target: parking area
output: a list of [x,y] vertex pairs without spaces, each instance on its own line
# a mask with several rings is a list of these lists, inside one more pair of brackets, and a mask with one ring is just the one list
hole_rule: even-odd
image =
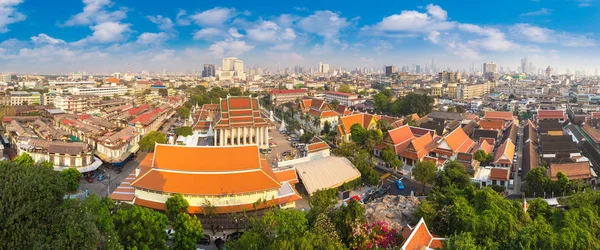
[[292,152],[296,151],[297,154],[299,154],[299,150],[293,147],[292,146],[292,142],[287,140],[287,135],[283,134],[276,129],[272,128],[269,134],[270,140],[269,140],[272,150],[270,154],[265,154],[268,161],[272,163],[278,161],[276,160],[282,159],[282,155],[286,152]]
[[[104,164],[96,170],[96,175],[93,182],[89,182],[87,178],[86,179],[87,174],[84,174],[80,181],[80,190],[89,190],[90,194],[95,194],[99,196],[105,196],[109,193],[116,189],[121,182],[136,168],[146,155],[146,153],[140,152],[133,158],[128,161],[120,168],[120,172],[114,167],[110,167]],[[100,174],[104,174],[104,179],[100,180],[98,178]]]

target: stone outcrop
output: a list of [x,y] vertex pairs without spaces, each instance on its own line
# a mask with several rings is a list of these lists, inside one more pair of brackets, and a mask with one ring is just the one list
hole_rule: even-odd
[[400,230],[408,223],[412,220],[414,212],[415,212],[420,202],[415,196],[401,196],[387,195],[365,204],[366,214],[366,218],[369,224],[370,223],[381,221],[388,223],[390,227]]

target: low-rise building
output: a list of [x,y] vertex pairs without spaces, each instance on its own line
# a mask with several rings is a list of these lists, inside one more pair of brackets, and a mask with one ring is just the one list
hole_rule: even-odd
[[105,134],[97,140],[96,151],[96,155],[105,162],[111,163],[115,165],[119,165],[126,161],[132,154],[136,153],[139,149],[138,143],[140,139],[140,135],[134,127],[126,127],[117,132],[110,132]]
[[54,165],[54,170],[59,171],[69,168],[74,168],[83,173],[95,170],[103,163],[100,160],[94,157],[92,148],[85,143],[81,142],[47,141],[43,139],[28,137],[14,137],[13,142],[17,155],[27,153],[37,162],[48,161]]
[[290,102],[294,102],[298,99],[299,100],[308,95],[308,90],[306,89],[293,89],[289,90],[272,90],[270,94],[270,98],[273,105],[278,105],[284,103]]
[[357,94],[338,92],[329,91],[324,93],[323,98],[328,102],[332,102],[333,100],[337,100],[340,104],[345,105],[351,107],[355,105],[356,104],[363,102],[362,99],[358,98]]
[[15,91],[10,92],[10,105],[12,106],[25,105],[40,105],[41,101],[41,96],[39,92],[16,91]]
[[69,88],[69,92],[74,95],[86,95],[107,96],[124,95],[128,92],[128,88],[125,86],[120,86],[116,85],[118,86],[112,86],[90,87],[83,87],[81,86]]

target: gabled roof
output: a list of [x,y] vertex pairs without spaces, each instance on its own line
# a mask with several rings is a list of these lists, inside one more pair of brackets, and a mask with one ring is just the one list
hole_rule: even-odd
[[308,93],[308,90],[306,89],[293,89],[287,90],[289,89],[283,90],[275,89],[277,90],[273,90],[269,93],[277,95],[278,94],[304,94]]
[[404,152],[400,152],[400,155],[414,160],[420,160],[430,152],[436,146],[432,136],[429,132],[420,137],[411,139],[410,143]]
[[452,152],[457,153],[457,152],[461,152],[465,153],[469,151],[475,143],[475,142],[468,137],[462,128],[458,128],[453,131],[449,133],[445,136],[443,140],[446,142]]
[[494,145],[489,143],[488,140],[483,139],[485,140],[480,140],[481,142],[479,146],[480,149],[484,150],[488,154],[493,152],[494,146]]
[[521,167],[522,165],[522,175],[524,176],[532,169],[539,166],[538,161],[539,163],[539,156],[535,147],[534,143],[530,142],[525,142],[523,145],[523,150],[521,162],[522,161]]
[[595,144],[600,144],[600,132],[593,127],[588,124],[583,124],[581,127],[584,132],[590,137]]
[[318,152],[319,151],[326,150],[330,149],[330,146],[325,142],[317,137],[313,137],[313,138],[309,144],[307,144],[307,152],[310,153]]
[[215,125],[215,129],[219,129],[239,127],[262,127],[269,126],[269,122],[261,116],[259,103],[257,98],[253,98],[248,96],[229,96],[225,99],[220,99],[220,118]]
[[512,142],[512,140],[508,139],[498,148],[495,154],[494,161],[492,161],[496,164],[512,164],[513,162],[514,156],[515,146]]
[[491,180],[501,180],[508,181],[509,179],[509,175],[510,173],[508,168],[492,168],[491,170],[488,178]]
[[566,117],[566,115],[564,111],[560,110],[539,110],[537,115],[536,118],[539,119],[565,119]]
[[355,114],[339,117],[339,127],[340,125],[343,133],[342,135],[346,134],[351,133],[350,130],[353,124],[360,124],[363,128],[368,129],[368,127],[373,117],[374,116],[362,113],[358,113],[356,114]]
[[486,119],[500,119],[506,121],[510,121],[514,120],[514,118],[512,112],[494,111],[486,111],[483,118]]
[[590,168],[590,164],[587,160],[583,162],[567,163],[551,163],[548,169],[548,174],[551,180],[554,181],[558,180],[557,175],[559,171],[563,172],[568,178],[569,180],[580,179],[588,179],[593,177]]
[[261,158],[257,145],[222,147],[197,147],[157,144],[154,151],[151,167],[148,171],[138,177],[131,185],[135,187],[167,193],[175,193],[205,195],[217,195],[256,192],[275,189],[279,189],[281,185],[266,159]]
[[404,241],[401,246],[400,250],[409,250],[432,249],[436,249],[443,248],[443,242],[447,238],[442,238],[435,236],[431,234],[427,227],[423,218],[421,218],[415,227],[411,227],[407,224],[402,231]]
[[335,111],[340,115],[348,115],[352,114],[352,112],[346,105],[340,104],[336,107],[336,109]]
[[504,125],[505,121],[504,120],[496,119],[484,119],[479,121],[481,129],[492,130],[502,131],[504,129]]
[[475,129],[473,133],[473,139],[478,140],[481,138],[492,138],[497,139],[500,133],[501,132],[494,130],[476,129]]
[[392,145],[394,149],[396,154],[398,154],[404,151],[410,142],[410,141],[414,136],[411,131],[408,125],[404,125],[402,126],[388,131],[388,135],[384,141],[385,142]]

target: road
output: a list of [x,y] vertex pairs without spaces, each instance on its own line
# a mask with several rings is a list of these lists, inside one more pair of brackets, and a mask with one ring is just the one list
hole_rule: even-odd
[[521,169],[522,164],[522,160],[523,140],[523,128],[524,127],[520,126],[518,132],[517,147],[515,151],[517,152],[517,165],[515,168],[515,172],[513,172],[514,176],[514,187],[512,191],[509,191],[510,194],[520,194],[521,184],[521,178],[523,177],[518,175],[518,170]]
[[[401,195],[406,196],[415,195],[422,190],[422,185],[406,177],[402,179],[402,183],[404,184],[405,188],[404,190],[399,190],[396,186],[395,182],[400,178],[392,174],[387,178],[383,181],[383,185],[391,185],[392,187],[387,194],[392,195]],[[374,168],[381,176],[387,172],[379,168]],[[425,188],[425,193],[428,193],[431,189],[431,187],[427,186]]]
[[131,159],[127,162],[124,165],[121,173],[117,174],[113,169],[106,168],[104,165],[99,168],[99,171],[104,172],[106,177],[103,181],[98,181],[97,179],[92,183],[88,182],[85,177],[80,180],[80,190],[88,190],[93,193],[99,196],[107,196],[107,192],[111,194],[125,178],[136,168],[146,155],[146,153],[140,151],[135,158]]

